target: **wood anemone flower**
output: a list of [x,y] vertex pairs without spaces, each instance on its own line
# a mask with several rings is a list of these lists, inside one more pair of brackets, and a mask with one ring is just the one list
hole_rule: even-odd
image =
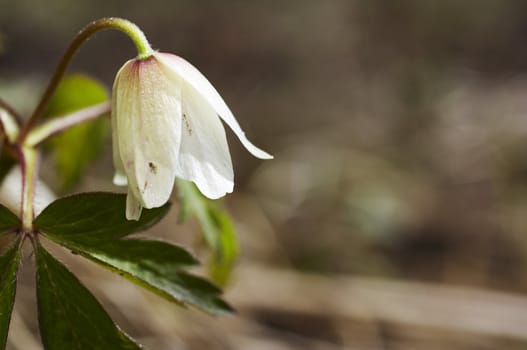
[[128,185],[126,217],[130,220],[139,220],[142,208],[153,208],[161,206],[169,200],[176,177],[194,182],[203,195],[214,200],[232,191],[234,184],[233,168],[224,128],[220,119],[230,127],[247,150],[258,159],[270,159],[274,157],[255,146],[248,140],[229,108],[211,83],[193,66],[182,58],[172,54],[155,52],[150,58],[129,60],[118,72],[113,86],[112,109],[112,130],[114,163],[116,170],[113,182],[118,185]]

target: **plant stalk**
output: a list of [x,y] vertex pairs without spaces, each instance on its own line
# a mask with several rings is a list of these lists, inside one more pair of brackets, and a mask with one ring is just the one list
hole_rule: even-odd
[[98,31],[111,29],[118,30],[129,36],[136,46],[138,53],[138,59],[145,59],[151,56],[154,52],[147,40],[143,32],[133,23],[125,19],[109,17],[111,18],[104,18],[91,22],[78,33],[68,47],[57,66],[53,75],[42,97],[34,111],[22,130],[19,137],[20,143],[23,143],[23,141],[38,119],[44,112],[48,104],[64,74],[72,59],[82,44]]

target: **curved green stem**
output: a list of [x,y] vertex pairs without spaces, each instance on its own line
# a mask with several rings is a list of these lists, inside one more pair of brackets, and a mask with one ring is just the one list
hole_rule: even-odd
[[22,199],[21,211],[20,215],[22,219],[22,226],[25,232],[30,232],[33,230],[34,208],[34,202],[36,181],[38,170],[38,162],[39,156],[37,150],[31,147],[20,147],[21,156],[20,154],[23,180]]
[[70,44],[58,65],[39,103],[21,132],[19,139],[22,141],[44,111],[48,104],[74,55],[82,44],[89,38],[98,31],[110,29],[118,30],[129,36],[136,46],[138,53],[138,59],[145,59],[149,57],[153,54],[153,50],[147,40],[143,32],[133,23],[127,20],[119,18],[103,18],[92,22],[82,29],[76,36]]

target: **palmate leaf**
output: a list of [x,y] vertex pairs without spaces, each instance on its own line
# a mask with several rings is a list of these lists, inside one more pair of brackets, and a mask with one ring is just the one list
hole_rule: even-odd
[[83,193],[61,198],[50,204],[36,219],[34,223],[36,227],[47,234],[57,238],[64,237],[75,237],[87,244],[113,239],[118,239],[136,232],[143,231],[154,225],[165,216],[169,209],[170,203],[158,208],[144,210],[139,221],[129,221],[125,219],[126,195],[121,194],[98,192],[91,193]]
[[[185,271],[186,268],[197,265],[197,261],[186,251],[180,247],[159,241],[129,239],[100,242],[94,246],[87,246],[80,242],[63,238],[56,242],[87,258],[170,301],[183,305],[192,305],[212,314],[224,314],[232,312],[232,308],[220,298],[221,290],[202,278],[192,275]],[[50,240],[55,237],[49,236]]]
[[138,350],[142,348],[132,340],[117,327],[97,300],[68,269],[48,253],[41,245],[37,243],[36,250],[37,276],[37,296],[39,325],[43,344],[46,350],[92,350],[96,349],[129,350]]
[[[66,131],[51,138],[46,145],[52,154],[60,183],[60,189],[63,191],[67,190],[77,183],[86,168],[98,155],[103,147],[105,139],[110,130],[108,118],[100,118],[71,128]],[[72,74],[62,80],[50,102],[44,116],[45,118],[58,117],[108,100],[109,94],[103,85],[89,76],[81,74]]]
[[18,217],[3,205],[1,203],[0,206],[0,235],[6,233],[10,232],[14,230],[18,227],[20,226],[20,221]]
[[212,251],[212,256],[210,270],[211,276],[214,281],[223,286],[228,280],[239,253],[239,247],[233,224],[228,214],[212,201],[204,197],[199,191],[193,183],[183,180],[177,179],[177,185],[180,195],[181,201],[180,218],[183,222],[191,214],[195,215],[201,227],[205,240]]
[[122,240],[121,238],[135,232],[142,231],[158,221],[165,215],[167,208],[144,210],[139,221],[128,221],[125,217],[126,196],[121,194],[101,193],[90,193],[61,198],[48,206],[35,221],[35,225],[45,236],[59,244],[119,274],[133,282],[169,300],[185,305],[189,304],[214,314],[228,313],[232,311],[229,305],[219,298],[221,291],[206,280],[188,273],[185,268],[198,264],[196,260],[181,247],[158,241],[138,240]]
[[17,273],[21,255],[20,242],[16,241],[0,258],[0,349],[5,349],[9,327],[15,297]]

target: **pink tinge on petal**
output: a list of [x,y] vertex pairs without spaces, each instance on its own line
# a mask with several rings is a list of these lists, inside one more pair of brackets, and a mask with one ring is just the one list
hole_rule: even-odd
[[[122,69],[114,87],[114,106],[113,117],[115,138],[117,145],[113,148],[118,150],[120,163],[116,162],[117,171],[120,165],[128,180],[129,190],[133,196],[129,196],[140,203],[142,207],[151,208],[162,206],[169,200],[173,188],[177,155],[179,151],[181,132],[181,97],[180,84],[167,78],[159,63],[154,57],[147,60],[135,61],[126,69]],[[129,211],[127,216],[133,216],[134,211]]]

